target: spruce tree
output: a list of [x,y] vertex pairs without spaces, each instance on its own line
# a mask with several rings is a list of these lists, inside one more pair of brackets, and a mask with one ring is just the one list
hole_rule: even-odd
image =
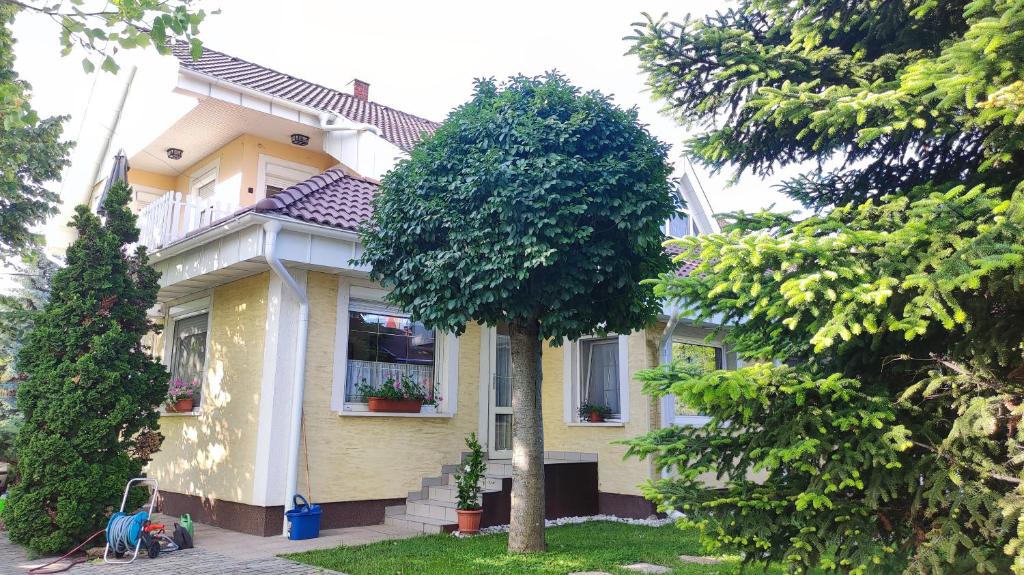
[[[650,392],[675,398],[710,417],[707,425],[664,429],[632,442],[632,454],[652,457],[671,474],[648,485],[646,494],[663,508],[684,511],[684,524],[698,525],[711,549],[740,549],[746,561],[785,562],[790,569],[848,573],[1024,573],[1024,244],[1024,0],[874,2],[814,0],[742,0],[734,9],[702,19],[642,22],[632,44],[654,91],[677,117],[704,130],[688,142],[690,153],[706,166],[765,175],[784,165],[802,165],[806,170],[781,188],[813,210],[813,215],[737,214],[724,233],[679,241],[680,258],[701,261],[690,276],[663,275],[655,293],[680,306],[687,318],[725,322],[725,341],[747,361],[741,370],[705,372],[680,360],[641,374]],[[716,472],[725,484],[711,489],[699,475]]]
[[65,550],[104,526],[110,511],[117,507],[126,481],[140,474],[159,423],[157,409],[165,396],[168,373],[142,344],[142,337],[155,328],[146,313],[156,302],[159,276],[149,265],[144,246],[129,252],[126,247],[139,239],[136,219],[127,206],[132,190],[122,181],[113,186],[105,202],[105,222],[80,205],[72,222],[79,237],[67,252],[67,266],[54,274],[50,299],[37,318],[18,357],[18,368],[26,375],[17,392],[18,407],[24,415],[24,423],[16,441],[19,481],[11,490],[5,517],[11,540],[42,554]]

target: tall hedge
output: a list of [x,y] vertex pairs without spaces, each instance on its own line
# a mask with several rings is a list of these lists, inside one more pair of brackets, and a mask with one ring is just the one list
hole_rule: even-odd
[[145,248],[139,246],[130,252],[125,248],[139,239],[134,216],[127,207],[132,190],[123,181],[113,186],[105,202],[105,222],[80,205],[72,222],[80,237],[67,251],[67,266],[54,275],[50,300],[39,315],[18,357],[18,366],[25,376],[16,396],[25,421],[16,442],[20,481],[12,488],[4,517],[12,540],[42,554],[64,551],[103,526],[110,511],[118,506],[126,480],[139,475],[159,436],[157,410],[166,392],[168,373],[142,344],[142,337],[154,328],[146,313],[156,303],[158,274],[149,266]]

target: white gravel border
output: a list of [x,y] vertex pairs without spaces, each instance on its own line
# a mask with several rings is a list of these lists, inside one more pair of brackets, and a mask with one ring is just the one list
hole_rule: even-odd
[[[622,523],[632,525],[639,525],[651,527],[659,527],[673,523],[675,519],[669,518],[660,519],[656,518],[639,519],[625,518],[612,515],[599,514],[591,516],[578,516],[568,517],[550,520],[545,520],[545,527],[579,524],[594,521],[601,521]],[[500,525],[482,528],[479,533],[481,535],[503,533],[509,531],[509,525]],[[473,535],[463,535],[459,531],[455,531],[451,534],[456,537],[469,537]]]

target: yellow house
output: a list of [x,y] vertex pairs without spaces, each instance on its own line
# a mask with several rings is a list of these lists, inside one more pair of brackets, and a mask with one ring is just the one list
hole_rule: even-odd
[[[146,472],[159,481],[165,513],[191,513],[196,520],[260,535],[281,534],[284,510],[296,492],[323,506],[324,528],[387,522],[433,532],[449,529],[455,520],[450,474],[460,461],[466,435],[476,431],[489,455],[485,523],[507,522],[511,448],[511,423],[508,339],[502,327],[471,325],[462,336],[431,331],[385,301],[385,293],[354,260],[362,253],[356,227],[367,218],[378,178],[438,124],[370,101],[368,84],[357,80],[350,95],[208,49],[196,62],[178,45],[174,69],[160,79],[143,78],[143,68],[119,75],[120,103],[99,150],[126,149],[142,238],[161,277],[158,307],[151,312],[164,329],[148,342],[177,378],[200,381],[201,391],[193,412],[163,414],[159,427],[166,440]],[[671,399],[659,403],[644,395],[632,373],[655,365],[668,349],[723,367],[736,362],[722,345],[705,341],[708,329],[678,325],[666,336],[664,316],[656,326],[634,333],[567,341],[543,349],[543,398],[549,516],[606,513],[641,518],[655,512],[638,487],[655,475],[650,461],[624,458],[625,447],[614,443],[667,425],[700,421],[700,416],[678,412]],[[414,413],[371,412],[357,384],[377,384],[406,375],[431,390],[437,402]],[[716,230],[705,201],[684,176],[678,192],[689,208],[666,224],[666,234],[679,236]],[[83,200],[98,206],[106,184],[102,162],[82,179]],[[582,403],[603,403],[612,413],[602,422],[589,421],[579,410]],[[145,126],[145,133],[126,135],[128,126]],[[163,114],[161,123],[141,121]]]

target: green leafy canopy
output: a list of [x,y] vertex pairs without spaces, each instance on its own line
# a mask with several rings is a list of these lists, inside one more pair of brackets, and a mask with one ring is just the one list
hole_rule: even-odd
[[541,337],[559,341],[602,330],[626,333],[646,323],[661,306],[642,280],[668,270],[668,259],[661,248],[663,223],[674,210],[665,148],[638,123],[635,110],[622,110],[598,92],[582,92],[556,73],[536,78],[517,76],[500,86],[490,79],[477,81],[472,99],[452,112],[436,133],[426,138],[384,178],[375,200],[373,215],[362,233],[365,251],[361,261],[371,267],[371,276],[390,289],[390,299],[430,326],[460,334],[471,320],[487,323],[540,321]]
[[[661,275],[654,292],[681,307],[686,318],[722,320],[725,340],[747,364],[734,372],[700,371],[679,361],[639,374],[651,394],[668,395],[710,417],[704,426],[666,429],[629,442],[632,455],[653,456],[656,465],[674,473],[647,486],[646,494],[663,508],[685,511],[685,523],[701,526],[707,546],[740,548],[748,561],[781,561],[791,569],[849,573],[1023,573],[1024,433],[1019,425],[1024,409],[1024,3],[1020,0],[979,0],[971,2],[865,2],[746,0],[730,11],[701,20],[641,22],[632,41],[653,88],[677,117],[706,129],[688,143],[695,158],[712,168],[730,166],[764,175],[778,167],[811,160],[804,174],[785,183],[782,191],[817,210],[811,217],[762,213],[735,215],[724,233],[680,240],[680,258],[701,260],[690,276]],[[711,487],[698,474],[717,473],[722,484]]]

